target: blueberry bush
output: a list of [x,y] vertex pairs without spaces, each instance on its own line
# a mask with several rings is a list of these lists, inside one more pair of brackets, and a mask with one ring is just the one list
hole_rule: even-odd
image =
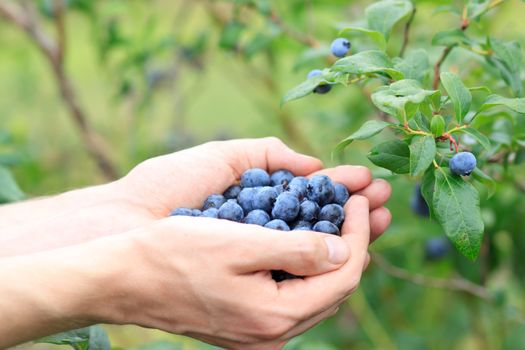
[[[7,89],[0,96],[0,204],[115,179],[136,163],[156,154],[171,152],[212,139],[277,135],[296,149],[322,158],[327,166],[349,163],[370,166],[375,176],[390,180],[395,190],[389,206],[394,218],[390,231],[372,246],[372,262],[357,293],[329,320],[287,345],[288,350],[379,349],[521,349],[525,341],[525,274],[523,223],[525,212],[525,101],[523,97],[523,42],[525,1],[517,0],[354,0],[194,0],[153,1],[97,0],[0,0],[0,76]],[[320,192],[299,205],[300,220],[289,221],[282,208],[272,214],[283,183],[294,197],[303,194],[304,181],[285,172],[254,175],[219,195],[210,195],[201,208],[179,208],[175,214],[232,219],[279,229],[312,229],[320,217],[338,222],[338,205],[344,205],[346,190],[335,184],[334,204],[324,201]],[[39,339],[40,343],[68,345],[76,349],[207,349],[213,348],[185,338],[135,328],[96,326]],[[297,204],[292,198],[278,201],[283,208]],[[252,190],[253,180],[265,190]],[[232,204],[235,198],[242,211]]]

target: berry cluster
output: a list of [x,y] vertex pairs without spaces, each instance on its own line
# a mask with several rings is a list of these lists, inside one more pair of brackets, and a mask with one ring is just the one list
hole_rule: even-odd
[[[331,45],[331,51],[334,56],[340,58],[344,57],[349,51],[351,47],[351,44],[349,40],[345,38],[336,38]],[[326,94],[332,89],[332,85],[328,84],[319,84],[313,91],[314,93],[321,94]],[[322,70],[318,69],[314,69],[308,73],[307,78],[309,79],[322,74]]]
[[[239,184],[232,185],[222,194],[212,194],[205,200],[201,209],[180,208],[174,209],[170,216],[193,216],[223,219],[238,222],[263,226],[267,228],[284,231],[297,230],[322,232],[329,234],[340,235],[340,230],[345,217],[343,208],[350,196],[348,189],[342,183],[333,183],[329,177],[324,175],[316,175],[309,179],[301,176],[295,176],[288,170],[278,170],[270,175],[264,169],[254,168],[243,172]],[[295,277],[283,271],[272,271],[273,278],[278,281]]]

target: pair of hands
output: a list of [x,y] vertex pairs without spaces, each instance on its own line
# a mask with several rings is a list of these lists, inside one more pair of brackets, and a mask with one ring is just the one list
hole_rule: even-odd
[[[35,223],[15,225],[7,254],[27,254],[0,260],[0,271],[10,268],[8,276],[18,281],[20,295],[35,282],[22,273],[31,266],[44,272],[39,281],[42,305],[38,305],[45,315],[47,328],[24,333],[0,347],[47,333],[94,323],[136,324],[186,335],[228,348],[257,349],[279,349],[292,337],[305,331],[336,312],[339,305],[357,286],[368,261],[367,244],[387,229],[391,214],[383,207],[390,194],[390,185],[380,180],[372,182],[369,170],[362,167],[344,166],[323,170],[319,160],[293,152],[277,139],[264,139],[215,142],[143,162],[122,179],[111,184],[73,192],[54,198],[4,208],[14,222],[20,223],[19,211],[28,205],[35,209]],[[167,217],[172,209],[181,206],[198,207],[209,194],[221,192],[238,179],[243,170],[258,167],[273,171],[284,167],[297,175],[308,176],[320,172],[347,186],[354,194],[345,208],[346,216],[341,238],[313,232],[277,232],[260,227],[204,218]],[[72,277],[58,291],[52,275],[46,279],[46,271],[63,271],[65,261],[72,262],[67,268]],[[306,278],[275,283],[268,272],[279,268]],[[36,239],[32,246],[17,245],[30,234]],[[39,253],[35,251],[64,247]]]

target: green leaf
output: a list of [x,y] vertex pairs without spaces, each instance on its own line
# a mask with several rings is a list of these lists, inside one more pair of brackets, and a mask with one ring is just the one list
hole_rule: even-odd
[[448,72],[442,72],[440,78],[441,82],[448,94],[452,101],[454,106],[455,114],[457,121],[461,124],[463,118],[469,111],[472,100],[472,96],[469,90],[465,86],[461,80],[458,76],[452,73]]
[[421,112],[417,112],[414,117],[409,122],[409,126],[414,130],[419,130],[427,132],[431,132],[430,128],[430,124],[428,120]]
[[446,234],[461,253],[467,257],[473,260],[478,256],[481,244],[484,226],[481,216],[479,205],[479,195],[476,189],[469,183],[458,176],[454,176],[442,168],[435,170],[435,183],[432,206],[436,218],[443,228]]
[[425,200],[430,210],[431,215],[434,216],[432,206],[433,206],[433,202],[435,183],[435,173],[433,168],[429,168],[425,173],[422,179],[421,186],[421,193]]
[[489,39],[489,44],[494,53],[493,55],[487,58],[489,62],[493,63],[500,72],[503,79],[512,89],[517,96],[521,95],[523,90],[523,85],[521,79],[521,70],[524,60],[522,50],[518,41],[504,42],[491,38]]
[[405,174],[409,172],[410,168],[410,149],[406,143],[400,140],[392,140],[380,144],[371,149],[367,157],[373,163],[378,166],[389,170],[398,174]]
[[0,165],[0,203],[7,203],[17,201],[25,198],[25,196],[18,186],[10,171],[6,168]]
[[111,350],[110,341],[108,335],[102,327],[97,325],[90,327],[89,340],[89,350]]
[[475,139],[481,146],[487,150],[491,150],[491,145],[490,141],[488,137],[484,135],[476,129],[475,129],[471,127],[468,128],[460,129],[457,131],[463,133],[467,134]]
[[477,114],[481,113],[481,112],[491,108],[501,106],[506,107],[516,112],[520,113],[525,114],[525,98],[507,98],[497,95],[493,94],[493,95],[488,96],[482,106],[478,109]]
[[412,140],[410,146],[410,173],[413,177],[418,176],[427,170],[429,166],[431,166],[436,154],[436,144],[433,136],[428,135],[426,136],[415,136]]
[[445,129],[445,122],[444,118],[440,115],[435,115],[432,117],[431,124],[431,130],[434,136],[435,137],[439,137],[444,133]]
[[337,76],[342,74],[330,72],[328,70],[324,70],[322,74],[306,80],[304,82],[288,91],[282,99],[281,106],[288,102],[304,97],[312,93],[315,88],[321,84],[333,83],[340,82],[337,80]]
[[342,58],[335,62],[330,71],[359,75],[361,74],[382,73],[386,74],[395,80],[402,79],[404,74],[395,69],[391,60],[384,52],[376,50],[370,50],[368,51],[363,51],[353,55]]
[[394,124],[378,120],[369,120],[362,125],[360,129],[340,142],[336,147],[334,151],[341,151],[355,140],[364,140],[369,138],[379,133],[384,129],[389,126],[393,126]]
[[366,8],[365,13],[369,28],[382,33],[388,41],[392,29],[398,22],[407,17],[408,17],[413,10],[413,6],[411,2],[406,0],[382,0],[374,3]]
[[431,42],[433,46],[453,46],[458,45],[473,46],[474,42],[469,38],[468,38],[463,30],[459,29],[450,30],[438,32],[434,35]]
[[403,73],[405,79],[411,79],[416,80],[424,84],[428,78],[430,74],[430,64],[428,54],[426,50],[422,49],[418,49],[409,52],[403,59],[396,58],[394,68],[399,71]]
[[425,90],[418,81],[410,79],[406,79],[394,83],[388,86],[384,86],[377,89],[371,96],[373,102],[379,109],[388,114],[395,116],[403,123],[405,116],[408,120],[415,115],[418,110],[420,104],[426,101],[430,103],[427,98],[439,93],[439,91],[429,90]]
[[488,196],[489,198],[493,196],[495,194],[496,190],[496,183],[494,179],[488,175],[478,168],[475,168],[472,174],[473,178],[475,179],[487,187],[488,191]]
[[386,48],[386,40],[383,34],[377,31],[359,27],[344,27],[339,33],[339,37],[349,37],[351,34],[356,33],[367,35],[383,52]]
[[90,327],[82,328],[65,332],[60,333],[38,339],[33,342],[37,343],[43,343],[61,345],[81,344],[84,343],[87,345],[90,337]]
[[241,23],[235,20],[227,23],[222,32],[221,37],[219,42],[219,46],[224,49],[236,49],[240,40],[241,35],[244,30],[245,26]]

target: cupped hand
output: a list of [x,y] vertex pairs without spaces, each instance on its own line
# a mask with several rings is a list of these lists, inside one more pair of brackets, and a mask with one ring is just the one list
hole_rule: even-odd
[[245,170],[256,167],[272,172],[281,169],[287,169],[298,176],[311,176],[317,173],[328,175],[334,181],[344,183],[352,194],[360,194],[368,198],[370,205],[370,220],[372,239],[374,239],[386,230],[391,220],[390,212],[383,206],[391,195],[390,185],[384,180],[372,180],[370,171],[366,167],[345,165],[324,170],[321,160],[294,152],[278,139],[271,137],[259,139],[246,139],[216,142],[211,142],[192,148],[171,154],[150,159],[138,165],[126,176],[115,184],[116,191],[127,198],[130,205],[128,209],[135,209],[129,214],[141,217],[143,221],[154,220],[168,216],[173,209],[179,207],[188,207],[199,208],[209,194],[222,192],[237,181]]
[[[356,195],[351,198],[345,207],[347,218],[342,229],[342,237],[307,231],[282,232],[261,227],[205,218],[177,217],[166,218],[151,225],[126,234],[95,241],[92,250],[112,249],[111,259],[103,263],[112,276],[105,289],[110,298],[100,308],[90,308],[90,312],[99,312],[92,317],[101,323],[134,324],[186,335],[230,349],[281,349],[287,341],[334,314],[340,305],[357,287],[362,273],[368,262],[369,226],[369,202],[365,197]],[[276,269],[307,277],[277,283],[272,279],[270,271]],[[127,249],[115,249],[121,243]]]

